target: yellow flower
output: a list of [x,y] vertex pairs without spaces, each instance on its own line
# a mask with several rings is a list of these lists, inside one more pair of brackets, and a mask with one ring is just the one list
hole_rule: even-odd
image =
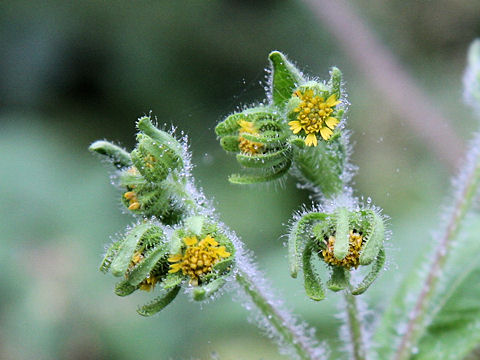
[[258,135],[258,131],[254,127],[253,123],[245,120],[239,120],[237,125],[240,125],[239,134],[239,147],[242,152],[246,154],[252,155],[262,152],[263,144],[256,142],[251,141],[240,135],[247,133],[248,134]]
[[199,282],[199,277],[212,271],[212,266],[223,258],[228,258],[231,254],[227,252],[225,246],[219,246],[218,242],[208,234],[206,237],[199,242],[196,236],[190,237],[186,237],[182,240],[187,247],[185,251],[172,256],[167,259],[171,263],[169,273],[175,273],[181,270],[184,275],[188,275],[190,278],[190,284],[196,286]]
[[337,105],[341,102],[336,99],[336,94],[331,95],[326,101],[321,96],[314,96],[314,93],[312,89],[302,92],[298,90],[293,94],[302,100],[298,107],[293,110],[294,112],[298,113],[297,120],[289,122],[288,124],[293,133],[296,134],[303,130],[306,134],[305,143],[308,146],[318,146],[317,135],[319,133],[324,140],[328,140],[333,133],[333,131],[339,122],[337,118],[331,116],[336,105]]
[[358,233],[351,230],[349,237],[349,251],[345,258],[341,260],[335,258],[334,253],[335,236],[330,236],[329,240],[325,242],[327,248],[322,251],[323,258],[325,262],[330,264],[344,267],[348,269],[353,267],[358,268],[359,264],[359,260],[360,252],[363,242],[363,237]]

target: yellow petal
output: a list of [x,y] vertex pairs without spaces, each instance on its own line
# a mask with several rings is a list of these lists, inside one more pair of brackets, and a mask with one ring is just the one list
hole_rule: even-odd
[[170,262],[177,262],[181,260],[182,260],[183,256],[181,253],[179,254],[177,254],[169,257],[168,260]]
[[181,269],[182,265],[181,263],[178,263],[170,265],[170,270],[167,272],[172,273],[178,272]]
[[217,249],[217,254],[221,257],[226,258],[230,256],[231,255],[228,251],[227,253],[225,246],[222,246]]
[[320,133],[322,137],[324,140],[328,140],[331,136],[333,134],[332,130],[327,127],[323,127],[320,129]]
[[333,107],[339,104],[341,102],[336,100],[336,96],[337,95],[333,94],[326,100],[326,105],[330,107]]
[[293,133],[296,134],[302,130],[302,129],[301,125],[299,121],[292,121],[287,124],[290,126],[290,131],[291,129]]
[[195,236],[193,237],[187,237],[183,239],[184,243],[188,246],[190,246],[195,245],[198,241],[196,237]]
[[305,139],[305,144],[308,146],[317,146],[318,142],[317,143],[317,138],[315,134],[308,134],[306,138]]
[[335,126],[339,123],[338,119],[337,119],[333,117],[330,117],[326,119],[325,122],[328,127],[333,130]]
[[202,241],[203,244],[207,244],[211,246],[217,246],[218,244],[218,242],[214,240],[214,238],[209,235],[207,235]]

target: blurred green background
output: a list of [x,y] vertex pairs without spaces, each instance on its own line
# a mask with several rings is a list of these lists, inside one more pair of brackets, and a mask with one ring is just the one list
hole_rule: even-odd
[[[145,303],[154,294],[139,294],[123,299],[113,294],[114,279],[97,271],[105,245],[133,219],[120,213],[119,194],[110,185],[108,169],[86,150],[90,142],[105,137],[130,148],[134,145],[134,120],[151,111],[160,123],[172,124],[189,134],[197,183],[214,202],[223,220],[244,239],[277,291],[293,311],[318,328],[318,337],[338,346],[337,296],[332,293],[324,303],[313,303],[305,298],[301,280],[289,278],[283,237],[290,216],[304,202],[311,203],[306,192],[297,189],[290,179],[285,186],[238,187],[227,183],[227,175],[237,170],[236,163],[220,149],[213,132],[214,125],[230,112],[264,98],[265,71],[268,53],[275,49],[285,52],[309,74],[327,77],[329,66],[336,65],[343,70],[350,99],[349,128],[353,130],[354,161],[360,168],[356,181],[357,194],[369,196],[391,216],[393,236],[388,246],[389,266],[365,297],[377,312],[384,308],[398,278],[412,266],[413,255],[423,248],[438,221],[438,210],[448,192],[451,167],[433,154],[418,132],[412,129],[399,113],[391,110],[386,94],[378,93],[328,28],[300,1],[212,1],[41,1],[0,1],[0,199],[0,259],[0,359],[9,359],[233,359],[280,359],[275,346],[246,320],[248,313],[228,295],[202,307],[181,297],[156,317],[145,319],[135,314],[136,305]],[[480,1],[359,0],[351,3],[356,14],[366,22],[378,39],[388,48],[445,117],[459,138],[467,140],[476,126],[472,112],[462,104],[462,76],[468,44],[480,34]],[[406,95],[405,112],[416,112]]]

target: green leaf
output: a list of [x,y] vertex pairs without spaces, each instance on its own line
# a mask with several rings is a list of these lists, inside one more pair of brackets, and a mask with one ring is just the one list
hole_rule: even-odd
[[247,140],[254,142],[260,143],[267,148],[276,148],[285,146],[284,144],[287,137],[286,133],[277,132],[268,130],[259,134],[255,134],[243,133],[241,136]]
[[[430,320],[430,325],[416,346],[418,352],[413,359],[417,360],[438,359],[461,359],[469,353],[480,341],[480,331],[478,331],[480,316],[480,288],[478,284],[480,264],[478,258],[480,251],[480,242],[477,237],[480,230],[480,219],[472,217],[462,225],[463,231],[459,236],[454,247],[449,249],[447,261],[442,272],[437,286],[424,316]],[[391,302],[384,313],[373,339],[377,346],[378,359],[388,359],[392,357],[395,349],[392,344],[399,344],[399,324],[406,324],[426,277],[425,271],[419,271],[429,263],[435,250],[434,246],[428,246],[420,259],[416,259],[414,269],[405,275],[404,279],[399,288],[394,294]]]
[[242,166],[252,168],[263,168],[272,167],[280,164],[288,159],[290,154],[290,148],[285,148],[278,151],[255,155],[251,155],[237,154],[236,156],[237,160]]
[[305,248],[302,258],[303,258],[304,285],[306,292],[307,296],[316,301],[324,300],[325,294],[321,280],[317,275],[314,270],[312,266],[311,259],[312,257],[313,245],[311,241]]
[[242,113],[236,113],[231,115],[230,115],[223,121],[218,124],[215,128],[215,132],[217,136],[221,137],[229,135],[238,135],[237,133],[240,126],[238,123],[240,120],[245,119],[245,115]]
[[315,185],[328,198],[340,193],[343,189],[343,176],[346,157],[346,148],[343,140],[340,134],[334,133],[328,142],[320,140],[316,147],[294,147],[294,154],[295,168],[298,170],[297,175],[306,183]]
[[341,260],[345,258],[348,253],[349,249],[349,230],[350,232],[349,223],[349,211],[345,208],[338,208],[335,215],[336,227],[335,239],[334,248],[334,255],[336,259]]
[[272,97],[274,105],[283,108],[292,95],[295,88],[297,88],[300,83],[305,81],[300,71],[291,63],[290,63],[282,53],[277,51],[273,51],[269,55],[272,68]]
[[143,316],[151,316],[159,312],[173,301],[178,294],[181,287],[177,286],[165,294],[156,298],[154,301],[137,309],[137,313]]
[[150,229],[151,225],[152,224],[146,223],[135,226],[126,236],[120,247],[116,256],[111,265],[111,271],[113,275],[118,277],[124,275],[127,270],[138,243],[144,233]]
[[111,143],[107,141],[96,141],[90,145],[89,150],[95,152],[104,156],[108,157],[117,168],[121,168],[131,166],[132,162],[129,153],[123,149],[118,146]]
[[178,285],[182,282],[183,278],[182,272],[178,272],[174,273],[168,273],[163,282],[162,283],[162,287],[165,289],[169,289],[174,287]]
[[418,353],[411,358],[415,360],[439,359],[462,359],[475,349],[480,343],[480,288],[479,284],[480,274],[480,260],[478,256],[480,252],[480,241],[478,241],[478,234],[480,230],[480,223],[477,218],[472,221],[466,221],[465,228],[469,227],[468,234],[461,234],[454,249],[451,249],[444,271],[440,279],[442,283],[438,286],[439,291],[435,294],[427,316],[431,321],[424,335],[420,340],[418,346]]
[[109,247],[99,268],[101,272],[106,273],[109,271],[111,264],[117,253],[123,241],[124,240],[121,240],[114,243]]
[[290,168],[291,164],[291,161],[286,161],[282,167],[276,167],[265,173],[258,175],[248,175],[234,174],[229,177],[229,182],[236,184],[251,184],[264,182],[268,182],[279,178],[286,174]]
[[365,277],[362,281],[356,288],[352,290],[352,295],[359,295],[365,292],[368,288],[373,282],[376,278],[382,269],[385,262],[385,252],[383,246],[379,251],[379,252],[373,265],[372,266],[371,270]]
[[333,266],[332,274],[330,279],[329,279],[327,283],[327,287],[331,290],[336,292],[339,291],[346,289],[349,285],[349,281],[350,275],[349,271],[342,267],[338,266]]
[[385,238],[385,229],[383,220],[381,216],[374,211],[370,211],[367,215],[370,220],[370,230],[369,228],[366,241],[362,248],[359,259],[359,263],[362,265],[367,265],[371,263],[377,256],[380,250],[383,245]]
[[220,139],[220,144],[225,151],[230,152],[238,152],[239,150],[239,136],[237,135],[226,135]]
[[183,154],[182,146],[173,136],[166,132],[158,129],[152,124],[150,117],[146,116],[139,119],[137,123],[137,128],[155,141],[156,141],[157,145],[162,145],[170,149],[175,153],[176,157],[181,158]]
[[197,287],[193,291],[193,299],[196,301],[202,301],[206,299],[212,295],[217,291],[226,283],[225,279],[221,278],[219,278],[210,282],[206,285]]
[[288,257],[290,268],[290,273],[291,277],[296,278],[298,271],[298,267],[299,253],[303,247],[300,242],[303,240],[306,244],[310,238],[310,234],[306,234],[306,226],[315,220],[324,221],[327,217],[327,215],[323,213],[311,212],[304,215],[294,222],[292,226],[288,235]]
[[166,247],[164,244],[160,244],[151,251],[144,255],[144,259],[129,273],[128,278],[129,283],[135,286],[140,284],[147,276],[152,270],[161,258],[165,256],[166,252]]
[[134,286],[129,283],[128,280],[124,280],[116,284],[115,289],[115,294],[119,296],[125,296],[129,295],[135,291],[138,287],[139,286]]
[[331,94],[335,94],[337,100],[340,99],[341,95],[341,91],[342,75],[341,71],[336,67],[332,67],[332,68],[330,72],[330,79],[328,83],[328,87],[329,86],[331,90]]

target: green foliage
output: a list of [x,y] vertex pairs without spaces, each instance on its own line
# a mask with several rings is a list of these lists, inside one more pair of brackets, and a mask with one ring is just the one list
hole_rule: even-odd
[[275,51],[270,53],[269,57],[272,67],[271,94],[274,105],[275,105],[282,109],[290,98],[295,88],[305,81],[300,71],[291,63],[287,59],[281,52]]
[[175,299],[179,292],[181,288],[179,285],[169,291],[158,297],[150,303],[139,308],[137,311],[138,314],[144,316],[151,316],[161,311]]

